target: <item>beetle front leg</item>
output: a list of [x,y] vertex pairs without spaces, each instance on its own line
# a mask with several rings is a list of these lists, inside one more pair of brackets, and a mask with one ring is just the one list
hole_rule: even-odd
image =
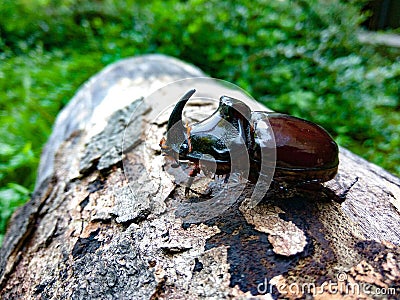
[[193,168],[189,173],[189,177],[188,181],[186,185],[185,192],[185,193],[186,198],[189,194],[190,188],[193,183],[195,176],[196,176],[200,173],[200,169],[199,162],[196,162]]
[[224,182],[224,183],[228,183],[230,177],[230,173],[228,173],[225,175]]

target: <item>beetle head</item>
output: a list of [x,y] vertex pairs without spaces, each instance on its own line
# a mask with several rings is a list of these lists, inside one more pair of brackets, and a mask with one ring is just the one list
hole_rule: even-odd
[[[182,112],[189,98],[194,94],[195,90],[189,90],[180,100],[175,106],[171,114],[168,122],[166,139],[161,140],[160,146],[163,152],[169,156],[173,157],[176,161],[189,159],[194,160],[200,159],[202,155],[210,155],[220,162],[230,163],[230,151],[239,147],[244,142],[249,154],[253,150],[254,140],[253,129],[251,125],[251,110],[245,103],[237,99],[226,96],[221,96],[218,108],[211,116],[191,126],[184,126],[182,120]],[[231,131],[228,135],[223,134],[227,140],[222,140],[221,131]]]

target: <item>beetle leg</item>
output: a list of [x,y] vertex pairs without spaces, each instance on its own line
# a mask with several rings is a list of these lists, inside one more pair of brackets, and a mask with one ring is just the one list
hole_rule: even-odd
[[226,174],[224,179],[224,183],[228,183],[229,177],[230,177],[230,173]]
[[358,182],[359,178],[360,177],[356,177],[354,181],[342,192],[338,195],[339,198],[342,202],[346,200],[347,195],[352,187]]
[[200,163],[196,162],[194,167],[193,168],[189,173],[189,177],[185,190],[185,196],[188,196],[190,189],[190,188],[193,183],[195,176],[200,173],[200,169],[199,164]]

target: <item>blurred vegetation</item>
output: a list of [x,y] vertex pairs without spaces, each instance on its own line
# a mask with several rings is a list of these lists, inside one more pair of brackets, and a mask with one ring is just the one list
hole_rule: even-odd
[[360,44],[356,36],[364,17],[360,15],[362,1],[316,0],[286,0],[276,1],[254,0],[223,1],[219,0],[161,0],[149,1],[92,0],[88,1],[66,0],[0,0],[0,102],[1,110],[0,133],[0,233],[4,232],[7,220],[15,208],[27,200],[33,188],[40,152],[50,133],[52,124],[57,113],[68,101],[82,83],[106,65],[125,57],[146,53],[162,53],[174,56],[197,65],[210,75],[236,83],[272,109],[302,117],[321,124],[335,137],[339,144],[398,175],[400,174],[399,132],[400,118],[399,89],[400,69],[399,50]]

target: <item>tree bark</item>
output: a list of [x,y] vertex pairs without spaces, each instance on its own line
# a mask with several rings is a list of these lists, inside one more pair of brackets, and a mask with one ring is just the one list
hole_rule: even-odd
[[[320,300],[327,297],[374,298],[386,290],[388,299],[397,299],[400,294],[400,180],[382,169],[341,148],[339,172],[335,179],[315,189],[301,187],[270,192],[254,209],[248,203],[252,188],[246,188],[235,201],[230,202],[214,216],[192,215],[193,211],[206,204],[201,212],[206,214],[216,209],[204,195],[185,197],[184,187],[164,169],[164,159],[154,145],[165,132],[166,120],[162,114],[154,123],[156,107],[164,100],[171,104],[178,99],[165,97],[149,100],[146,96],[167,83],[183,78],[205,76],[197,68],[163,55],[148,55],[121,61],[108,67],[85,84],[58,117],[52,135],[43,152],[35,191],[30,201],[13,215],[1,249],[0,264],[1,299],[21,298],[34,299],[113,299],[170,299],[229,298],[246,299],[255,296],[260,299],[313,297]],[[235,188],[228,189],[217,179],[210,183],[201,179],[194,188],[201,192],[208,188],[224,190],[227,200]],[[192,108],[200,117],[214,110],[213,104],[192,102]]]

